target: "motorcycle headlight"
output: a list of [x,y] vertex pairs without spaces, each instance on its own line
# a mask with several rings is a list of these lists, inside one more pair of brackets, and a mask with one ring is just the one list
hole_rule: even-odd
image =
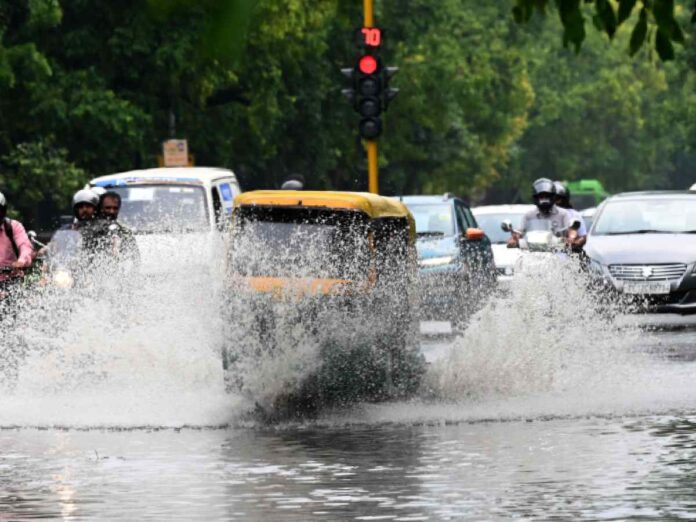
[[59,270],[54,273],[52,279],[53,283],[57,288],[66,289],[72,288],[74,284],[74,280],[72,276],[69,272],[63,270]]
[[435,257],[423,259],[419,260],[419,265],[422,267],[429,267],[442,266],[450,264],[455,260],[454,256],[442,256],[440,257]]

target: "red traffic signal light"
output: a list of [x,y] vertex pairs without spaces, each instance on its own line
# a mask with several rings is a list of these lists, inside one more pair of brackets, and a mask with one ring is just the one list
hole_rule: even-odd
[[378,62],[376,58],[370,55],[365,55],[360,58],[358,67],[361,73],[368,75],[374,74],[378,68]]

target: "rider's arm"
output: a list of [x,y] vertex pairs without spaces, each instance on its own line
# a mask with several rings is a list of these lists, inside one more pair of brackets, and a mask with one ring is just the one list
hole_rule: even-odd
[[33,256],[33,248],[30,240],[23,225],[17,221],[12,220],[11,224],[13,232],[13,237],[19,251],[19,255],[17,261],[12,265],[18,268],[28,267],[32,264]]
[[519,241],[524,233],[526,229],[527,225],[527,217],[528,216],[524,215],[522,221],[520,229],[521,230],[513,231],[510,238],[507,243],[507,248],[519,248]]

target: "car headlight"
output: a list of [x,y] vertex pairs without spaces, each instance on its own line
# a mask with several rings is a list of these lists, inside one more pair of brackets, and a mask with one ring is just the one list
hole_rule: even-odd
[[429,267],[442,266],[450,264],[454,261],[455,257],[453,256],[443,256],[439,257],[426,258],[419,260],[419,265],[422,267]]
[[589,266],[588,264],[590,274],[595,275],[593,276],[603,277],[604,275],[604,269],[601,263],[596,260],[592,259],[590,259]]

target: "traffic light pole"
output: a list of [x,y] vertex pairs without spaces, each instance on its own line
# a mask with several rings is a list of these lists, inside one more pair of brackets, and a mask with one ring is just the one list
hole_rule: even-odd
[[[368,189],[370,193],[378,194],[378,148],[376,140],[366,140],[368,172]],[[364,27],[369,28],[374,27],[374,19],[373,0],[363,0],[364,10]]]

